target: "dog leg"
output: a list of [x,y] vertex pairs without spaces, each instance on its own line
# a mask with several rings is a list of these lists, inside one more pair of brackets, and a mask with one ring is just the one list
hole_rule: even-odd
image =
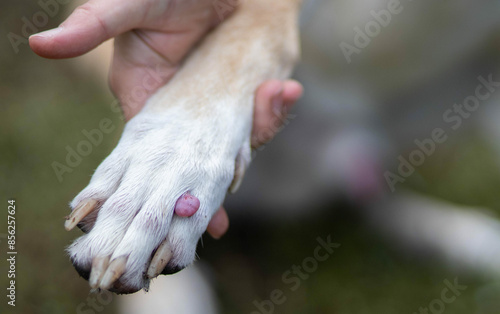
[[[182,68],[170,82],[149,99],[143,110],[127,123],[118,145],[106,160],[98,167],[89,184],[70,204],[79,210],[66,225],[69,230],[78,223],[88,233],[75,241],[68,249],[72,261],[79,273],[87,279],[91,276],[93,286],[121,293],[131,293],[148,287],[150,278],[160,273],[167,274],[177,272],[193,262],[197,243],[213,215],[221,204],[228,189],[235,190],[250,159],[250,138],[253,110],[253,95],[259,84],[268,79],[284,79],[289,76],[299,55],[298,43],[297,18],[300,0],[250,0],[243,2],[234,14],[209,35],[188,58]],[[88,226],[82,219],[89,213],[97,213],[95,224]]]

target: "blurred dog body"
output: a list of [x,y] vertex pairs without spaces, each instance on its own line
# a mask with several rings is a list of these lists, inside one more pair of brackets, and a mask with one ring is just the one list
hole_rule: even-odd
[[[434,128],[447,128],[442,115],[455,104],[474,93],[479,77],[498,77],[498,36],[500,28],[497,2],[487,0],[444,3],[405,1],[391,14],[388,6],[392,1],[373,1],[351,2],[318,0],[304,9],[307,16],[303,22],[303,62],[295,75],[306,87],[306,94],[289,120],[286,130],[273,142],[254,155],[254,165],[248,173],[239,193],[227,200],[227,207],[232,209],[232,220],[250,216],[261,219],[292,219],[318,212],[332,201],[332,193],[354,202],[373,227],[410,254],[429,254],[440,257],[452,267],[488,275],[500,273],[500,266],[495,262],[500,255],[500,223],[482,209],[459,206],[405,190],[405,183],[396,184],[392,193],[384,176],[387,171],[397,173],[398,157],[415,149],[415,140],[429,138]],[[500,91],[491,95],[450,137],[450,142],[473,132],[481,135],[500,156],[500,128],[497,122],[500,116],[497,104],[500,97]],[[78,68],[98,73],[104,82],[113,45],[110,41],[75,62]],[[196,285],[205,295],[210,286],[195,284],[204,280],[199,271],[187,269],[195,274],[186,285],[186,300],[179,296],[178,303],[190,303]],[[181,288],[170,277],[157,279],[169,292]],[[357,49],[348,57],[341,47],[343,42]],[[370,36],[367,27],[376,23],[380,29]],[[357,47],[355,39],[366,37],[364,48]]]

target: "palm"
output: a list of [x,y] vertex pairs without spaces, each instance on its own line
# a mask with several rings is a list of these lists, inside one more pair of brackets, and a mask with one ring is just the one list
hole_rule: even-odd
[[115,40],[115,51],[110,76],[110,84],[113,91],[121,101],[125,116],[127,119],[135,115],[142,107],[146,99],[159,87],[165,84],[175,73],[179,64],[190,50],[206,33],[218,21],[215,12],[208,1],[198,1],[197,6],[193,6],[189,1],[172,1],[167,5],[162,5],[165,1],[154,1],[137,28],[117,36]]

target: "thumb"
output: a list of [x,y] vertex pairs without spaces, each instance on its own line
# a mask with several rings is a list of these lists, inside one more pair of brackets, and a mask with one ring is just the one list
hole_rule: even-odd
[[30,46],[34,52],[43,57],[50,58],[67,58],[79,56],[93,49],[106,40],[114,37],[120,34],[138,26],[145,15],[148,6],[143,3],[145,1],[128,1],[112,0],[108,1],[96,0],[92,0],[76,8],[70,16],[57,28],[33,35],[29,39]]

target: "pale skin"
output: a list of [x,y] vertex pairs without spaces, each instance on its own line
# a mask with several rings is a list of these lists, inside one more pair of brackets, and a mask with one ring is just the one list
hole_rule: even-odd
[[[147,97],[140,101],[126,98],[127,92],[139,85],[150,70],[160,66],[163,70],[162,81],[157,88],[167,83],[182,65],[182,61],[190,51],[213,27],[222,22],[213,5],[213,0],[92,0],[77,8],[58,28],[30,36],[29,43],[34,52],[43,57],[50,58],[67,58],[79,56],[93,49],[103,42],[111,38],[115,38],[115,46],[113,60],[109,76],[109,82],[112,92],[120,99],[125,119],[129,120],[141,110]],[[263,83],[256,91],[255,100],[252,145],[255,149],[271,138],[259,138],[257,134],[275,135],[276,127],[290,108],[302,96],[303,88],[298,82],[291,80],[284,81],[272,80]],[[229,225],[229,220],[226,212],[222,206],[209,223],[207,231],[211,236],[217,239],[227,232]],[[154,93],[156,89],[151,89],[149,95]]]

